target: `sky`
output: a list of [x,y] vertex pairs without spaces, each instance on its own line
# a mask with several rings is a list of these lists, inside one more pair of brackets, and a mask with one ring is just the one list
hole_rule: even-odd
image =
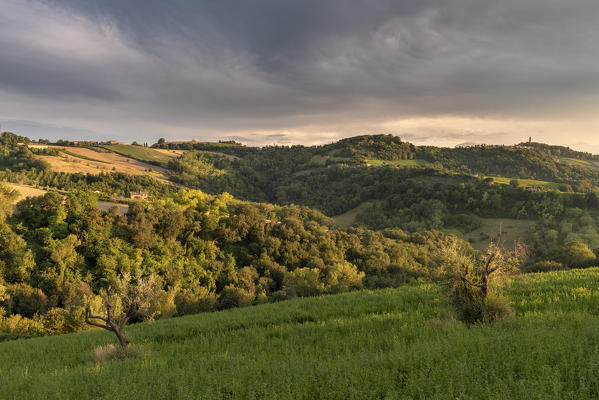
[[511,144],[529,140],[559,144],[599,154],[599,2],[595,0],[121,0],[0,0],[0,128],[35,138],[91,139],[154,142],[161,137],[171,140],[237,140],[252,145],[329,143],[344,137],[367,134],[392,134],[417,144],[448,146],[470,143]]

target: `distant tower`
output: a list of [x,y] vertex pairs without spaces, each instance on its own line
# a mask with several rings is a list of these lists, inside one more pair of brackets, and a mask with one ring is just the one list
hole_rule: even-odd
[[529,144],[532,143],[532,137],[529,137]]

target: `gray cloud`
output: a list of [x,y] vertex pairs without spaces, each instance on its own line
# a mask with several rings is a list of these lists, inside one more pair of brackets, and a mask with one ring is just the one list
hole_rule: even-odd
[[[510,140],[522,132],[507,132],[530,121],[546,121],[546,129],[533,132],[554,140],[566,120],[577,119],[571,126],[578,142],[595,142],[584,126],[596,126],[595,110],[599,103],[599,54],[596,50],[599,4],[594,0],[406,0],[327,0],[168,1],[72,0],[0,0],[0,44],[0,118],[34,120],[45,124],[93,130],[105,135],[136,139],[250,137],[255,143],[328,141],[337,137],[382,130],[388,121],[419,118],[439,118],[440,125],[446,116],[497,121],[483,130],[438,126],[435,130],[429,126],[408,132],[415,141],[428,142],[436,137],[450,141]],[[447,137],[447,132],[468,132]],[[406,133],[399,127],[391,133]]]
[[3,131],[8,131],[17,133],[22,132],[28,132],[29,135],[39,138],[54,140],[61,138],[65,139],[80,140],[97,140],[98,137],[102,137],[100,133],[85,129],[79,129],[66,126],[60,126],[40,123],[32,121],[14,120],[7,120],[5,121],[0,121],[0,126]]

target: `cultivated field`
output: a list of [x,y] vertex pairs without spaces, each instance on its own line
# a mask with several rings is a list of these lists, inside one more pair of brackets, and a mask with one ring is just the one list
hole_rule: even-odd
[[5,399],[231,399],[597,399],[599,395],[599,315],[599,268],[518,276],[501,288],[515,308],[515,316],[493,324],[467,325],[455,321],[449,308],[442,299],[439,288],[431,285],[359,292],[284,302],[134,325],[128,328],[130,338],[149,352],[145,360],[112,361],[106,364],[93,364],[91,353],[96,346],[114,342],[114,336],[102,330],[61,336],[0,343],[0,385]]
[[70,173],[87,173],[94,174],[114,172],[120,172],[132,175],[143,175],[150,176],[162,181],[168,181],[165,174],[166,170],[158,166],[145,163],[141,161],[112,152],[106,151],[95,151],[87,148],[73,147],[49,146],[59,150],[63,150],[73,154],[72,155],[61,152],[60,156],[37,156],[48,162],[54,171]]
[[120,144],[114,145],[106,145],[100,146],[103,148],[126,157],[132,158],[139,161],[153,163],[157,163],[164,166],[173,158],[179,157],[180,153],[172,153],[171,150],[164,150],[160,151],[156,149],[140,146]]
[[3,182],[4,184],[17,191],[20,195],[12,202],[15,204],[24,199],[30,197],[36,197],[43,196],[48,191],[30,186],[17,184],[7,182]]
[[185,150],[165,149],[151,149],[153,150],[166,155],[170,157],[175,157],[175,158],[180,156],[186,152]]

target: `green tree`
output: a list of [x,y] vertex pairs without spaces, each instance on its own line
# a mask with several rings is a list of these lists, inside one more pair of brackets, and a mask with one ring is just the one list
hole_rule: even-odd
[[563,245],[560,251],[560,260],[566,265],[570,267],[584,267],[589,265],[596,260],[596,257],[592,250],[585,244],[581,242],[577,241],[570,241]]
[[0,278],[4,278],[11,283],[28,281],[35,266],[35,261],[34,256],[31,250],[27,248],[27,244],[25,240],[11,229],[11,228],[0,216]]
[[299,268],[286,275],[284,282],[285,286],[295,289],[295,290],[299,296],[315,296],[325,292],[325,284],[320,278],[320,270],[316,268]]

